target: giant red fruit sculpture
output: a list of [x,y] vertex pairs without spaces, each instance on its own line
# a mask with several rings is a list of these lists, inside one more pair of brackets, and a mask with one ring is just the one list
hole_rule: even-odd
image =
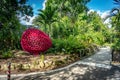
[[41,31],[35,28],[31,28],[27,29],[27,30],[23,32],[21,39],[21,45],[23,49],[24,50],[33,54],[33,55],[37,55],[41,52],[43,52],[50,48],[52,44],[52,42],[48,35]]

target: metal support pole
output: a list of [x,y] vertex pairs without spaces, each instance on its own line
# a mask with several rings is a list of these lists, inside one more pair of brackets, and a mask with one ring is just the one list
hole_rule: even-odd
[[7,76],[7,80],[11,80],[11,63],[9,61],[8,65]]

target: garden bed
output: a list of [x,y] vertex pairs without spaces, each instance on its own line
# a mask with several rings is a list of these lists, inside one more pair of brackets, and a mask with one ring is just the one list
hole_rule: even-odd
[[11,73],[13,74],[26,73],[33,72],[42,71],[46,71],[62,67],[70,64],[71,63],[75,62],[76,61],[81,59],[77,56],[79,55],[71,54],[67,55],[63,54],[59,55],[61,54],[56,55],[52,54],[46,54],[38,56],[34,56],[30,55],[27,53],[23,51],[14,51],[14,57],[6,59],[2,59],[1,57],[0,62],[0,74],[7,74],[8,66],[9,61],[11,64]]
[[[70,53],[72,54],[59,53],[54,54],[52,53],[47,54],[43,53],[45,54],[40,54],[39,56],[35,56],[31,55],[27,52],[19,50],[14,50],[9,52],[9,51],[4,54],[5,55],[0,55],[0,74],[6,74],[8,70],[8,63],[11,63],[11,73],[14,74],[27,73],[34,72],[38,72],[42,71],[41,72],[55,69],[63,67],[68,65],[81,59],[83,59],[94,54],[95,52],[99,50],[98,47],[93,45],[93,46],[90,47],[85,49],[80,49],[80,52],[78,53]],[[9,59],[10,55],[12,55],[11,58],[10,57]]]

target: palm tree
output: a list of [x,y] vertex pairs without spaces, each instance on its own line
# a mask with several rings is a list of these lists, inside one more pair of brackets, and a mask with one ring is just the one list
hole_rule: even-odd
[[111,16],[116,16],[116,18],[119,22],[120,18],[120,0],[114,0],[114,4],[118,5],[118,7],[113,8],[111,11]]
[[118,5],[118,7],[113,8],[110,13],[111,13],[111,16],[110,17],[114,16],[115,17],[113,25],[115,26],[115,29],[119,34],[120,30],[120,0],[114,0],[114,4]]
[[[115,20],[114,18],[112,25],[114,26],[112,27],[116,27],[114,29],[116,33],[114,36],[115,36],[116,39],[117,37],[117,41],[114,42],[112,53],[112,61],[115,61],[113,60],[114,54],[114,52],[119,53],[120,47],[119,43],[120,45],[120,34],[119,36],[120,30],[120,0],[114,0],[114,4],[119,6],[118,7],[113,8],[110,13],[111,13],[111,16],[110,17],[114,16]],[[115,55],[115,57],[116,57],[116,56]]]
[[52,26],[51,26],[54,21],[55,23],[56,19],[55,20],[54,15],[56,11],[56,9],[51,7],[52,6],[45,6],[47,7],[43,10],[38,10],[40,11],[38,16],[35,20],[34,23],[39,23],[44,25],[45,27],[44,26],[44,31],[47,32],[47,24],[49,28],[48,34],[51,36],[52,34]]
[[119,6],[114,8],[108,13],[109,14],[105,16],[104,21],[108,18],[115,16],[118,16],[116,17],[119,21],[120,17],[120,0],[114,0],[114,4]]
[[114,8],[103,18],[103,22],[104,21],[109,18],[115,16],[116,16],[116,20],[119,20],[120,18],[120,0],[113,0],[115,5],[117,5],[119,6]]

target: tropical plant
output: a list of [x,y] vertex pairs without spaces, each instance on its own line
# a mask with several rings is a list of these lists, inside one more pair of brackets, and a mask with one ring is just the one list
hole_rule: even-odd
[[[51,7],[52,6],[48,6],[44,9],[46,10],[39,10],[40,14],[39,12],[39,16],[35,19],[33,23],[37,24],[36,23],[37,21],[38,27],[40,23],[40,25],[43,24],[44,30],[44,31],[50,35],[52,35],[51,31],[52,33],[52,26],[51,26],[54,21],[55,23],[56,19],[55,20],[54,15],[56,11],[56,9]],[[48,26],[48,27],[47,28],[47,26]]]
[[[49,53],[80,53],[80,50],[84,49],[87,49],[81,52],[86,52],[90,51],[86,48],[89,48],[92,44],[102,45],[107,41],[106,37],[109,36],[107,29],[107,28],[103,23],[101,17],[96,13],[98,12],[93,12],[89,14],[87,14],[88,7],[87,9],[86,4],[91,0],[49,0],[46,2],[46,6],[44,10],[40,10],[39,13],[38,17],[34,20],[35,25],[39,25],[41,27],[39,28],[43,30],[46,32],[50,32],[53,44],[52,48],[51,48],[46,52]],[[90,49],[93,51],[94,51],[94,49]],[[51,27],[51,29],[48,28]]]

